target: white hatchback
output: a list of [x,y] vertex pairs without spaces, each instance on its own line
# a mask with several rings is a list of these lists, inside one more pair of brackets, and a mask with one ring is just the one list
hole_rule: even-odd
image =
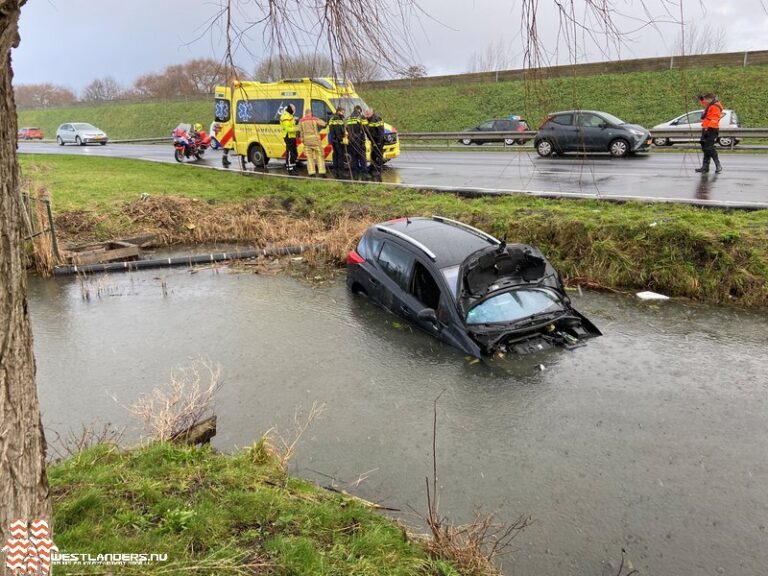
[[56,139],[58,144],[62,146],[67,143],[73,143],[79,145],[85,145],[91,143],[97,143],[102,145],[106,145],[108,141],[107,134],[89,123],[67,123],[59,126],[56,133]]
[[[702,125],[702,119],[703,109],[689,112],[671,120],[653,127],[652,130],[679,130],[681,133],[679,137],[653,137],[653,143],[657,146],[670,146],[676,143],[682,143],[695,142],[699,141]],[[739,118],[735,110],[725,109],[721,118],[719,128],[737,128],[741,127]],[[717,141],[720,146],[727,147],[735,146],[740,140],[729,136],[720,136]]]

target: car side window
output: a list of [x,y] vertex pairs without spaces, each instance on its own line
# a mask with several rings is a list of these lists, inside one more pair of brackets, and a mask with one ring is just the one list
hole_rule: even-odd
[[568,126],[573,125],[573,114],[565,114],[552,117],[551,122],[558,125]]
[[377,258],[377,260],[383,271],[403,289],[407,289],[408,283],[410,266],[413,259],[411,255],[403,249],[389,242],[384,242]]
[[499,131],[509,131],[514,130],[514,126],[512,121],[506,120],[500,120],[495,123],[494,130]]
[[365,234],[358,243],[357,250],[358,253],[367,260],[377,259],[382,243],[382,241],[371,234]]
[[580,126],[587,127],[600,127],[605,121],[604,119],[594,114],[588,113],[581,113],[578,117],[578,122]]
[[494,126],[494,121],[488,121],[479,125],[478,128],[479,130],[492,131]]
[[438,309],[440,301],[441,293],[439,286],[433,276],[422,263],[417,261],[414,266],[413,278],[409,292],[426,308]]

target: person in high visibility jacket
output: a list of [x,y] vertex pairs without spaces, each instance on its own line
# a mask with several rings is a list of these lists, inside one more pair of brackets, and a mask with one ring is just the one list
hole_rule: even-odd
[[384,123],[382,117],[371,109],[367,109],[365,116],[366,120],[365,127],[366,134],[371,144],[371,158],[370,173],[375,177],[380,177],[383,170],[384,160],[384,138],[385,134]]
[[315,117],[312,113],[310,108],[307,108],[304,115],[299,122],[299,132],[304,146],[304,150],[307,160],[307,171],[309,176],[314,176],[316,171],[324,178],[326,173],[324,148],[322,142],[320,131],[326,124],[322,119]]
[[345,123],[345,108],[339,107],[329,120],[328,125],[329,125],[328,138],[332,147],[333,161],[332,168],[337,178],[342,178],[345,167],[347,150],[346,138],[347,139]]
[[365,120],[362,115],[362,106],[356,105],[346,124],[349,144],[348,150],[350,157],[350,168],[352,176],[363,177],[366,173],[366,142],[364,122]]
[[699,97],[700,102],[704,108],[701,118],[702,120],[702,133],[700,141],[703,154],[703,159],[702,166],[694,171],[698,173],[709,173],[710,161],[714,161],[716,173],[721,173],[723,169],[719,159],[718,153],[715,147],[719,134],[719,128],[720,122],[723,112],[723,106],[712,92]]
[[296,124],[294,116],[295,108],[292,104],[288,104],[280,117],[280,124],[282,128],[284,140],[286,147],[286,167],[289,173],[295,170],[298,155],[297,144],[296,139],[298,130]]

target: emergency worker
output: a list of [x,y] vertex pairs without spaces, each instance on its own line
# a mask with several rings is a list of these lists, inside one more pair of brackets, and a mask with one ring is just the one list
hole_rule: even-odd
[[371,109],[367,109],[365,115],[366,121],[365,128],[366,134],[371,144],[371,156],[370,173],[375,177],[380,177],[383,170],[384,158],[383,152],[385,131],[383,118]]
[[347,121],[347,132],[349,144],[348,150],[350,157],[350,169],[353,177],[364,177],[366,170],[366,141],[364,123],[364,119],[362,115],[362,107],[356,104],[352,113]]
[[345,168],[347,148],[346,142],[345,111],[344,107],[339,107],[329,120],[328,124],[329,126],[328,138],[332,146],[333,160],[332,168],[337,178],[341,178]]
[[299,122],[299,132],[304,146],[304,150],[307,160],[307,170],[309,176],[315,176],[316,170],[324,178],[326,173],[325,156],[320,134],[321,129],[327,125],[322,119],[315,117],[312,113],[310,108],[307,108],[304,115]]
[[719,134],[719,128],[720,122],[723,112],[723,106],[712,92],[699,97],[700,102],[704,109],[701,117],[702,121],[702,132],[700,141],[703,154],[703,159],[702,166],[694,171],[698,173],[709,173],[710,161],[714,161],[716,173],[721,173],[723,169],[719,159],[718,153],[715,147]]
[[286,147],[286,168],[289,173],[293,173],[295,169],[298,156],[296,137],[297,137],[297,128],[294,116],[295,108],[293,104],[288,104],[280,117],[280,124],[282,128],[284,140]]

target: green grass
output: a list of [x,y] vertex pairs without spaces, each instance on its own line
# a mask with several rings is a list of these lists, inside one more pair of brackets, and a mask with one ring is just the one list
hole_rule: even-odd
[[[115,552],[168,554],[167,562],[114,571],[123,574],[156,574],[174,571],[189,574],[357,575],[361,576],[439,574],[433,567],[446,564],[429,559],[421,546],[409,540],[400,526],[356,501],[325,491],[306,481],[287,476],[275,460],[256,447],[230,455],[217,454],[209,448],[184,448],[158,443],[124,453],[106,444],[94,447],[48,468],[54,512],[55,541],[61,552],[94,554]],[[56,574],[104,573],[104,567],[56,567]],[[248,563],[263,565],[257,569],[245,568]]]
[[[576,107],[608,111],[628,121],[651,127],[697,107],[694,97],[697,93],[711,91],[718,93],[726,107],[736,109],[741,115],[743,126],[768,126],[768,66],[729,67],[604,75],[555,79],[536,82],[510,82],[425,88],[361,90],[361,96],[401,131],[448,131],[464,129],[492,117],[519,113],[527,118],[535,129],[548,112]],[[212,98],[200,100],[122,104],[27,110],[19,111],[19,124],[25,126],[39,126],[52,138],[58,125],[63,122],[80,121],[90,122],[103,129],[114,139],[168,136],[178,123],[199,121],[206,125],[212,120],[213,103]]]
[[[25,155],[20,158],[24,173],[52,191],[59,227],[65,235],[70,227],[101,239],[142,233],[147,226],[163,234],[167,241],[180,243],[219,238],[258,242],[238,220],[267,219],[282,214],[294,219],[308,219],[327,230],[338,229],[340,220],[373,221],[408,215],[440,214],[471,223],[507,240],[539,246],[567,280],[619,289],[651,289],[675,296],[684,296],[712,303],[735,303],[746,306],[768,306],[768,211],[729,211],[668,204],[612,203],[595,200],[556,200],[517,195],[468,199],[449,194],[381,186],[269,178],[118,159]],[[135,216],[141,209],[141,193],[169,201],[157,212]],[[194,198],[194,233],[184,227],[189,212],[174,198]],[[343,239],[352,247],[356,237]]]

